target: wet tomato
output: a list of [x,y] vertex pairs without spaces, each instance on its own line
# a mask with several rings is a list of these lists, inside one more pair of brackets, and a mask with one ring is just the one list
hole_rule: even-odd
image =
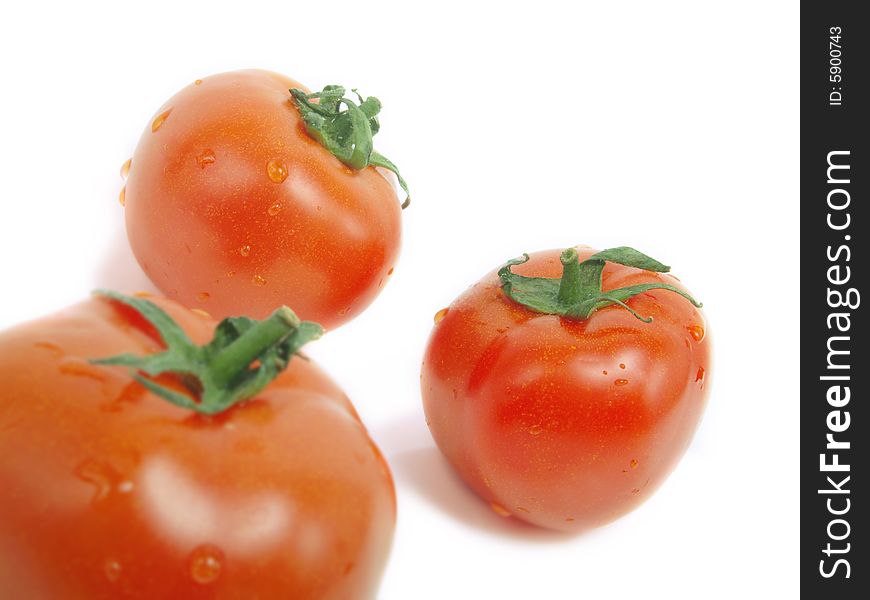
[[[0,333],[0,499],[0,589],[4,598],[257,598],[338,599],[374,597],[389,552],[395,520],[395,498],[389,471],[345,395],[314,363],[297,356],[269,383],[259,379],[261,371],[283,366],[300,342],[270,330],[281,318],[255,330],[279,342],[264,353],[252,348],[248,321],[222,325],[207,353],[226,368],[228,357],[244,361],[252,352],[260,357],[216,393],[220,372],[200,371],[203,399],[224,410],[206,414],[170,403],[164,395],[183,404],[200,385],[182,384],[163,373],[154,358],[171,336],[177,355],[164,355],[165,366],[185,371],[184,361],[203,355],[179,342],[185,333],[196,343],[205,343],[215,332],[215,321],[163,299],[152,298],[181,328],[161,324],[166,336],[126,302],[98,296],[52,316]],[[90,360],[128,353],[107,362],[137,367],[132,375],[124,368]],[[252,396],[235,403],[243,392]]]
[[485,277],[439,314],[425,354],[421,378],[424,408],[433,437],[460,477],[498,513],[552,529],[576,531],[604,524],[639,506],[662,483],[689,445],[705,407],[710,371],[710,345],[702,312],[676,279],[663,273],[667,267],[627,247],[597,253],[587,248],[540,252],[511,262]]
[[121,169],[128,177],[123,194],[128,236],[134,254],[148,276],[166,296],[219,317],[244,314],[261,319],[282,303],[293,307],[299,315],[331,329],[356,316],[376,297],[393,271],[399,252],[401,234],[400,203],[386,169],[396,170],[392,163],[372,149],[372,136],[377,132],[380,103],[374,98],[345,99],[345,89],[332,85],[312,95],[298,82],[271,72],[251,70],[225,73],[195,81],[167,101],[148,124],[130,162]]

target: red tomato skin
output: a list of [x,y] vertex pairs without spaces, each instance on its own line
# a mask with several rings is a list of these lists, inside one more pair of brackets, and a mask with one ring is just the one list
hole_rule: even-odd
[[[694,435],[706,404],[710,366],[710,343],[703,315],[686,300],[670,291],[654,290],[631,299],[628,304],[654,322],[644,324],[623,308],[611,307],[599,310],[583,322],[533,312],[506,297],[495,270],[461,295],[437,321],[426,349],[421,378],[424,413],[435,441],[458,475],[497,512],[546,528],[575,532],[605,524],[637,507],[652,494],[677,464]],[[603,274],[604,290],[647,282],[661,281],[680,286],[674,277],[607,263]],[[530,261],[512,269],[525,276],[560,277],[559,250],[534,253]],[[578,247],[581,261],[596,251]]]
[[289,88],[307,89],[294,80],[267,71],[249,70],[214,75],[189,85],[165,103],[145,129],[133,156],[125,191],[127,233],[133,252],[146,274],[165,295],[188,306],[202,308],[218,318],[243,314],[262,319],[284,303],[302,317],[332,329],[354,317],[372,302],[386,282],[398,257],[401,239],[401,208],[393,185],[372,166],[354,172],[307,134],[298,111],[290,102]]
[[[53,316],[0,333],[0,376],[5,385],[0,401],[0,589],[4,598],[98,599],[103,598],[231,599],[252,598],[336,599],[374,598],[390,549],[397,514],[390,472],[345,395],[314,363],[298,357],[263,393],[214,417],[193,414],[149,393],[121,368],[90,365],[86,360],[126,352],[153,352],[159,346],[125,308],[96,297]],[[199,343],[210,339],[215,323],[168,300],[153,298]]]

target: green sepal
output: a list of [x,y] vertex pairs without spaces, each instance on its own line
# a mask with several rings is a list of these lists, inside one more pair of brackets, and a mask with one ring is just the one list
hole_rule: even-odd
[[602,251],[581,262],[574,247],[564,250],[560,258],[563,266],[563,275],[559,278],[525,277],[512,272],[511,268],[529,261],[528,254],[508,261],[498,272],[504,292],[510,299],[536,312],[559,315],[567,318],[579,320],[588,319],[596,310],[613,305],[623,307],[643,322],[651,322],[652,318],[642,316],[625,303],[632,297],[653,289],[662,289],[677,293],[697,307],[703,306],[686,292],[672,285],[664,283],[647,283],[604,291],[602,284],[602,273],[606,261],[616,262],[623,265],[656,272],[669,272],[669,267],[629,247],[620,247]]
[[372,96],[364,98],[355,89],[351,90],[359,102],[345,96],[346,88],[336,85],[327,85],[322,91],[309,94],[298,88],[290,89],[291,96],[301,115],[308,134],[322,145],[348,167],[357,170],[372,166],[385,168],[395,174],[406,197],[401,206],[406,209],[410,202],[410,194],[407,184],[394,163],[374,150],[373,137],[380,129],[378,115],[382,106],[379,100]]
[[[216,327],[213,339],[205,345],[195,345],[175,321],[155,304],[146,299],[128,296],[109,290],[98,290],[94,293],[132,307],[157,330],[166,348],[163,352],[144,356],[125,354],[89,361],[95,364],[124,366],[133,370],[135,379],[151,391],[176,405],[208,415],[220,413],[235,404],[256,395],[286,368],[290,360],[304,344],[320,337],[324,330],[317,323],[302,321],[287,307],[278,308],[268,318],[259,321],[245,317],[224,318]],[[174,374],[190,394],[180,392],[157,382],[155,378],[164,373]]]
[[637,268],[650,271],[666,273],[670,271],[670,267],[630,247],[624,246],[601,251],[595,254],[588,259],[599,259],[620,264],[626,266]]

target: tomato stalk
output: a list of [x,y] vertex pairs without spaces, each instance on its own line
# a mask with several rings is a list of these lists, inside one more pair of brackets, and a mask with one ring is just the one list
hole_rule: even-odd
[[210,367],[216,384],[226,386],[247,370],[250,364],[267,350],[282,342],[290,335],[296,332],[301,323],[300,319],[287,306],[283,306],[272,313],[268,318],[255,323],[235,340],[217,353],[211,361]]
[[382,167],[394,173],[406,195],[401,207],[406,209],[410,202],[410,194],[406,183],[395,164],[373,149],[373,136],[379,131],[380,125],[377,116],[382,106],[379,100],[372,96],[364,98],[355,90],[351,90],[357,97],[359,105],[352,99],[344,97],[346,91],[344,87],[336,85],[327,85],[321,92],[307,93],[300,89],[294,88],[289,90],[294,101],[301,114],[308,134],[322,145],[347,166],[358,171],[369,166]]
[[[167,349],[160,353],[144,356],[126,354],[90,361],[95,364],[126,366],[132,369],[136,380],[151,391],[176,405],[205,414],[216,414],[243,400],[253,397],[286,368],[291,358],[307,342],[321,337],[323,330],[317,323],[302,321],[286,306],[277,309],[268,318],[258,321],[245,317],[229,317],[216,326],[214,338],[205,345],[195,345],[175,321],[155,304],[143,298],[132,297],[106,290],[99,290],[95,293],[134,309],[158,331]],[[164,374],[174,374],[190,394],[185,394],[158,382],[156,378]]]
[[558,295],[558,301],[563,304],[568,305],[576,304],[582,300],[582,292],[585,286],[581,279],[583,275],[589,275],[588,270],[581,269],[578,259],[577,251],[573,248],[569,248],[561,253],[560,260],[563,266],[563,275],[559,282]]
[[557,279],[524,276],[513,273],[511,268],[529,261],[529,255],[508,261],[498,272],[505,294],[514,301],[536,312],[559,315],[570,319],[581,320],[588,319],[596,310],[613,305],[622,307],[644,322],[652,322],[652,317],[643,317],[626,303],[631,297],[655,289],[668,290],[681,295],[697,307],[703,306],[686,292],[672,285],[664,283],[640,284],[604,291],[602,281],[603,269],[607,261],[654,272],[669,272],[669,267],[629,247],[618,247],[599,252],[581,262],[575,248],[569,248],[563,251],[560,258],[563,268],[562,277]]

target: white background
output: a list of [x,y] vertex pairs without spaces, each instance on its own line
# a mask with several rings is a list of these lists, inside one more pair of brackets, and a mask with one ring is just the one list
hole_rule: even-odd
[[[81,299],[97,285],[130,290],[149,288],[125,242],[118,170],[156,109],[167,97],[200,76],[239,68],[260,67],[282,72],[312,87],[341,82],[378,96],[385,104],[376,147],[400,166],[414,193],[414,203],[404,214],[403,254],[389,285],[368,312],[307,349],[347,390],[393,468],[400,509],[395,545],[380,595],[381,599],[797,597],[798,582],[798,209],[798,4],[783,2],[452,3],[286,2],[177,2],[105,3],[105,8],[83,8],[81,2],[25,3],[4,7],[1,28],[0,178],[0,328],[42,315]],[[665,262],[704,302],[715,345],[713,394],[698,436],[675,473],[649,502],[617,523],[581,536],[556,535],[502,520],[456,481],[435,449],[424,422],[418,387],[419,364],[434,313],[490,269],[523,252],[580,243],[600,248],[630,244]]]

